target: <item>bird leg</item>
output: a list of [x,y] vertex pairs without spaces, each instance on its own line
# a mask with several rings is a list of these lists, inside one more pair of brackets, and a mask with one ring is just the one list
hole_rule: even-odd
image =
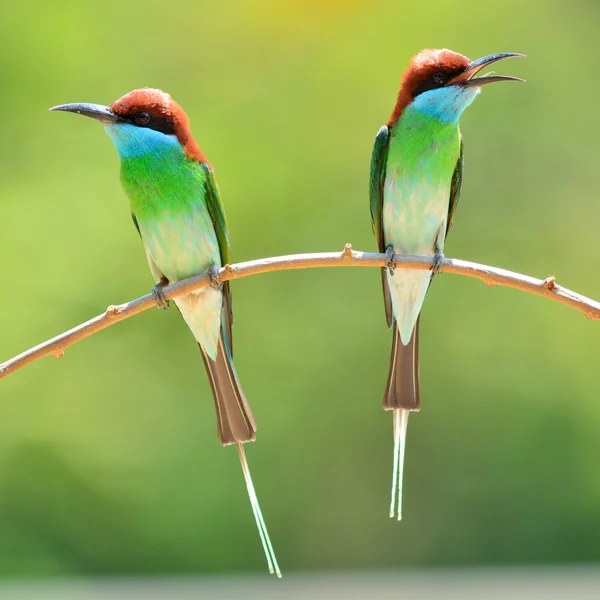
[[437,251],[434,255],[431,270],[433,275],[440,275],[443,271],[443,264],[445,257],[442,251]]
[[392,245],[388,245],[385,252],[386,256],[386,262],[384,268],[389,272],[390,276],[394,276],[394,271],[396,268],[396,263],[394,254],[394,250]]
[[165,296],[162,289],[170,283],[167,278],[163,276],[159,282],[152,288],[152,295],[159,309],[166,310],[169,308],[170,304],[169,300]]
[[219,267],[213,264],[208,270],[208,274],[210,281],[210,287],[216,290],[220,290],[222,284],[219,275]]
[[443,266],[444,256],[442,248],[445,237],[446,228],[446,224],[444,221],[440,226],[437,236],[435,246],[435,252],[433,258],[431,270],[432,272],[432,276],[441,274],[443,270]]

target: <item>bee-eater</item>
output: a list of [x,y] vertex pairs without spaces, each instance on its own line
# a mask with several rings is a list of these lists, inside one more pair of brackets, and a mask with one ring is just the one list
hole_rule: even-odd
[[175,303],[199,344],[214,398],[219,439],[222,445],[236,444],[252,508],[271,574],[281,575],[260,509],[242,444],[256,439],[256,428],[253,416],[239,382],[233,363],[231,290],[228,281],[220,285],[215,271],[229,262],[230,250],[227,223],[212,168],[191,134],[187,114],[169,95],[157,89],[144,88],[132,91],[108,106],[82,103],[60,105],[50,109],[72,112],[99,120],[116,146],[121,162],[121,182],[129,199],[133,221],[142,240],[152,275],[156,283],[153,292],[158,305],[164,308],[168,305],[161,290],[164,286],[203,272],[211,272],[212,286],[175,298]]
[[[433,274],[441,270],[444,244],[459,198],[463,168],[463,145],[458,123],[461,115],[479,93],[482,86],[495,82],[520,79],[506,76],[486,76],[475,78],[476,74],[487,66],[504,58],[524,55],[512,53],[495,54],[472,61],[465,56],[446,49],[426,49],[413,57],[402,77],[400,90],[391,117],[377,134],[372,155],[370,174],[370,207],[372,224],[379,251],[388,255],[388,265],[382,271],[385,310],[388,326],[394,328],[389,373],[383,403],[385,410],[393,410],[394,439],[393,474],[390,515],[394,516],[397,489],[398,521],[401,517],[403,467],[408,413],[420,410],[418,351],[419,314]],[[394,269],[393,254],[433,257],[431,271]]]

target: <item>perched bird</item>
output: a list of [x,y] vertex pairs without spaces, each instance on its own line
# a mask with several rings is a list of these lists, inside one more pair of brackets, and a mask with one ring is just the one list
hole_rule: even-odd
[[158,305],[165,308],[169,306],[161,290],[164,286],[203,272],[211,272],[212,286],[176,298],[174,302],[197,340],[207,371],[216,409],[219,441],[224,445],[236,444],[238,450],[252,508],[270,570],[281,576],[256,495],[242,444],[256,439],[255,421],[239,382],[233,363],[231,290],[228,281],[221,285],[216,274],[218,269],[229,262],[230,252],[227,224],[212,168],[191,134],[187,114],[169,95],[157,89],[144,88],[130,92],[107,107],[101,105],[82,103],[60,105],[50,109],[77,113],[100,121],[117,148],[121,161],[121,182],[130,202],[133,221],[142,240],[151,272],[156,283],[153,292]]
[[[512,53],[495,54],[473,61],[462,55],[446,49],[426,49],[413,57],[403,76],[396,103],[390,118],[377,134],[372,155],[370,174],[370,208],[373,228],[379,250],[388,256],[387,267],[381,270],[387,322],[393,333],[390,367],[383,403],[384,409],[394,411],[394,440],[393,475],[390,516],[394,517],[397,489],[398,521],[401,517],[403,466],[408,413],[420,409],[418,350],[419,314],[433,274],[441,270],[444,242],[459,199],[463,168],[463,145],[458,122],[462,113],[473,101],[483,86],[495,82],[521,79],[505,76],[474,76],[487,66],[504,58],[524,55]],[[394,269],[394,254],[425,256],[433,259],[432,271]]]

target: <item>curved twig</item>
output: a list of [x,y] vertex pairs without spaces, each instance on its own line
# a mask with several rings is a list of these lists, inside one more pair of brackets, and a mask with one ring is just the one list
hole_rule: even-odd
[[[600,303],[558,285],[553,276],[542,280],[490,266],[454,259],[444,259],[442,272],[463,275],[480,279],[490,286],[497,285],[515,288],[552,299],[584,313],[588,319],[600,320]],[[104,313],[30,349],[0,364],[0,379],[44,356],[53,355],[60,359],[67,347],[99,331],[156,305],[152,293],[123,304],[108,307]],[[318,267],[383,267],[386,263],[386,255],[354,251],[349,243],[342,252],[301,254],[267,258],[228,265],[220,269],[219,275],[222,282],[267,272]],[[166,286],[163,290],[166,299],[170,299],[210,285],[211,279],[206,273]],[[425,270],[431,268],[431,258],[395,256],[396,267],[401,268]]]

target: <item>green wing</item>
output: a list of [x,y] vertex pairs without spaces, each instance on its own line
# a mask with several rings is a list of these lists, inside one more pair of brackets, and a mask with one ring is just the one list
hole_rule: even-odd
[[[222,266],[230,263],[230,251],[229,238],[226,219],[214,175],[211,167],[205,163],[200,164],[206,175],[205,180],[206,202],[215,230],[219,247]],[[233,321],[231,291],[229,281],[223,283],[223,298],[224,320],[223,325],[231,356],[233,356],[232,339],[232,327]]]
[[[370,170],[370,186],[369,190],[370,200],[370,208],[372,225],[379,252],[385,253],[386,247],[383,230],[383,189],[385,180],[387,159],[389,146],[389,130],[387,126],[382,126],[377,134],[372,154]],[[387,283],[386,270],[382,268],[381,272],[386,316],[388,327],[391,327],[393,320],[393,312],[391,298]]]
[[131,216],[137,231],[141,238],[141,232],[137,220],[136,216],[132,211]]
[[383,207],[383,187],[385,179],[387,158],[389,145],[389,130],[387,126],[382,126],[376,137],[371,159],[370,174],[370,208],[373,231],[377,242],[379,252],[384,253],[386,249],[383,237],[382,209]]
[[199,166],[205,171],[206,176],[205,181],[206,201],[209,212],[214,225],[220,250],[220,255],[223,266],[229,263],[230,257],[230,249],[227,223],[212,169],[208,164],[203,163]]
[[131,215],[135,226],[144,247],[148,264],[155,283],[164,282],[169,283],[167,279],[157,266],[148,249],[146,245],[143,240],[138,222],[135,214],[132,211]]
[[459,156],[452,179],[447,222],[446,237],[452,224],[453,219],[459,199],[461,190],[463,167],[463,143],[462,136],[460,136],[460,149]]

